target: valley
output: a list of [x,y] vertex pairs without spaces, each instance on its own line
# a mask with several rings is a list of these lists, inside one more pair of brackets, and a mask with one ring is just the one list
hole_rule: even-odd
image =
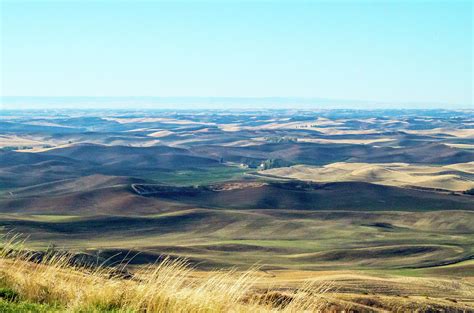
[[[221,269],[245,270],[257,266],[261,286],[273,285],[285,291],[306,281],[331,282],[336,286],[338,300],[351,301],[376,293],[381,308],[388,302],[407,301],[403,296],[448,308],[474,305],[474,195],[474,116],[472,111],[352,110],[293,111],[289,110],[241,111],[77,111],[0,111],[0,228],[4,234],[23,234],[28,249],[42,252],[52,248],[86,255],[106,264],[126,263],[131,272],[167,258],[186,259],[200,277]],[[440,293],[435,286],[455,284]]]

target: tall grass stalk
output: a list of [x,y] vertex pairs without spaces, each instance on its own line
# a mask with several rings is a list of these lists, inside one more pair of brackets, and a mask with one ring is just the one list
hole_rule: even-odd
[[71,312],[98,311],[133,312],[294,312],[309,311],[313,312],[321,310],[325,304],[324,295],[327,289],[309,284],[285,297],[277,291],[266,290],[258,292],[256,286],[258,279],[254,269],[243,273],[231,270],[214,272],[203,278],[193,278],[193,270],[185,260],[176,260],[166,259],[159,263],[143,267],[136,271],[131,278],[125,279],[117,267],[77,265],[72,254],[51,252],[40,256],[24,248],[24,242],[16,236],[4,241],[0,256],[0,276],[3,285],[7,286],[19,294],[22,300],[55,305]]

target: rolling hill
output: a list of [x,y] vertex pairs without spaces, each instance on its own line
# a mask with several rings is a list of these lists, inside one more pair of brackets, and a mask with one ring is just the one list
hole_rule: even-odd
[[338,182],[321,184],[300,182],[274,182],[258,184],[242,182],[235,188],[225,188],[225,186],[197,187],[170,187],[159,185],[146,185],[134,184],[140,186],[138,193],[145,196],[176,201],[185,204],[211,208],[256,209],[326,210],[336,210],[385,211],[392,210],[413,211],[459,209],[474,210],[474,197],[466,195],[454,195],[436,192],[416,190],[380,185],[362,182]]
[[368,182],[385,185],[404,187],[418,187],[445,190],[458,191],[464,191],[474,187],[474,162],[453,164],[442,166],[437,166],[415,165],[404,163],[356,163],[340,162],[326,165],[322,167],[318,167],[302,165],[298,165],[290,167],[271,169],[259,172],[260,175],[268,175],[277,177],[297,179],[301,180],[319,182],[353,181]]

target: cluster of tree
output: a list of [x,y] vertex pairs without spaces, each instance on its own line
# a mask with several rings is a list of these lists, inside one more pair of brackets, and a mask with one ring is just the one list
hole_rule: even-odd
[[292,164],[290,162],[280,159],[267,159],[260,164],[259,168],[265,170],[274,168],[285,167],[289,166]]
[[243,167],[251,168],[255,169],[264,170],[273,168],[286,167],[293,165],[294,164],[290,162],[285,160],[279,159],[269,159],[262,161],[262,160],[246,158],[242,158],[241,160],[240,158],[240,166]]
[[[33,147],[31,146],[5,146],[0,148],[0,151],[9,151],[22,150],[26,150],[33,149]],[[45,145],[43,145],[42,148],[51,148],[54,146],[47,144]]]
[[470,189],[463,192],[463,193],[469,195],[474,195],[474,188],[472,188]]
[[284,136],[276,136],[274,137],[265,137],[265,141],[272,143],[284,143],[297,142],[298,139],[296,137]]
[[7,151],[22,150],[31,149],[34,147],[28,146],[4,146],[6,147],[0,148],[0,150]]

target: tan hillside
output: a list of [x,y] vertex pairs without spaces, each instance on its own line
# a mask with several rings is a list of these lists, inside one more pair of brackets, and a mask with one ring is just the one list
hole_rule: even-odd
[[263,174],[309,181],[322,182],[359,181],[401,187],[412,186],[428,188],[443,189],[455,191],[463,191],[474,187],[474,182],[471,177],[474,175],[474,162],[453,164],[444,166],[415,165],[403,163],[382,163],[378,164],[337,162],[321,167],[304,165],[300,165],[284,168],[279,168],[267,170],[260,172]]

